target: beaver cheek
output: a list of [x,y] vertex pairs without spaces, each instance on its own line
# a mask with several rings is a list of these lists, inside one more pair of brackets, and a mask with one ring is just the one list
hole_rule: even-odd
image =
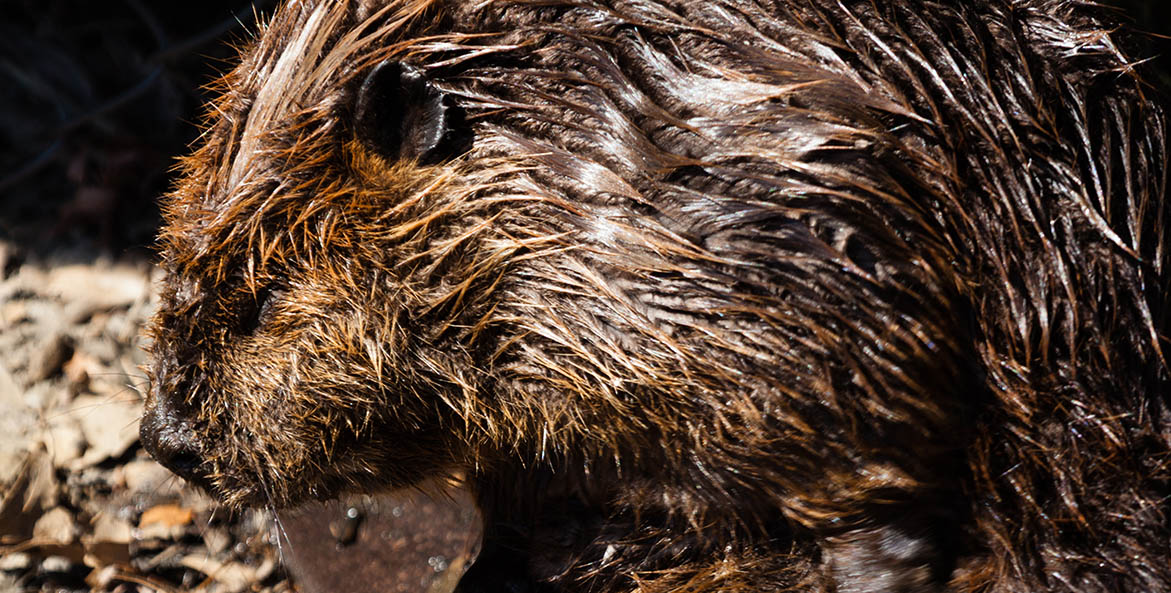
[[184,413],[170,402],[170,398],[155,395],[153,406],[146,410],[140,424],[140,439],[146,449],[159,463],[186,480],[208,489],[211,485],[208,476],[208,465],[204,456],[204,443]]

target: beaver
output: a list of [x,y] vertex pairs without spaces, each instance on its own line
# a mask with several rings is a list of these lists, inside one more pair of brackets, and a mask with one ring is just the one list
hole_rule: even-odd
[[286,507],[310,500],[403,488],[437,476],[464,476],[486,518],[484,552],[461,584],[462,591],[721,592],[760,591],[1154,591],[1171,589],[1171,422],[1167,359],[1168,225],[1165,114],[1110,11],[1093,3],[1063,0],[291,0],[282,5],[219,85],[199,147],[182,161],[160,234],[161,300],[150,330],[151,382],[141,439],[160,462],[230,505]]

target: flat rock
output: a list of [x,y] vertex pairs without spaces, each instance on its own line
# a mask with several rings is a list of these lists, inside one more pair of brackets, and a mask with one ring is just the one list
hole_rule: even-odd
[[84,455],[72,465],[74,470],[92,466],[107,459],[121,457],[138,439],[138,425],[142,412],[142,402],[132,394],[124,398],[105,397],[86,395],[78,396],[74,401],[71,413],[79,422],[88,446]]
[[146,299],[150,289],[148,273],[140,268],[123,264],[117,264],[112,266],[76,265],[67,265],[54,268],[48,272],[46,291],[64,301],[89,303],[96,309],[103,309],[127,306]]
[[61,507],[55,507],[42,515],[35,524],[33,532],[33,539],[39,542],[47,543],[68,544],[74,541],[78,532],[76,521],[72,513]]

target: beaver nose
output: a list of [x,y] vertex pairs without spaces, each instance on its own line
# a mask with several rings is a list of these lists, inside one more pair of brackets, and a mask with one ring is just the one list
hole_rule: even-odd
[[191,424],[165,397],[155,397],[155,405],[145,412],[140,425],[140,439],[147,450],[158,462],[186,480],[201,485],[206,485],[206,473],[203,466],[203,445]]

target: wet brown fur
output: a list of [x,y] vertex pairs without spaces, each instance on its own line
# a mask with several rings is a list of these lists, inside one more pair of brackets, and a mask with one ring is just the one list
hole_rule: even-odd
[[[408,486],[431,474],[465,473],[529,580],[551,590],[699,593],[765,591],[1154,591],[1171,589],[1168,372],[1161,348],[1167,336],[1166,151],[1164,114],[1140,80],[1106,8],[1068,0],[720,0],[415,2],[291,2],[283,5],[223,81],[200,147],[182,162],[183,177],[167,200],[161,252],[166,277],[155,323],[149,427],[178,417],[202,465],[199,481],[227,503],[282,506],[338,493]],[[353,104],[361,77],[385,58],[417,64],[465,109],[475,139],[470,152],[436,166],[390,160],[358,139]]]

